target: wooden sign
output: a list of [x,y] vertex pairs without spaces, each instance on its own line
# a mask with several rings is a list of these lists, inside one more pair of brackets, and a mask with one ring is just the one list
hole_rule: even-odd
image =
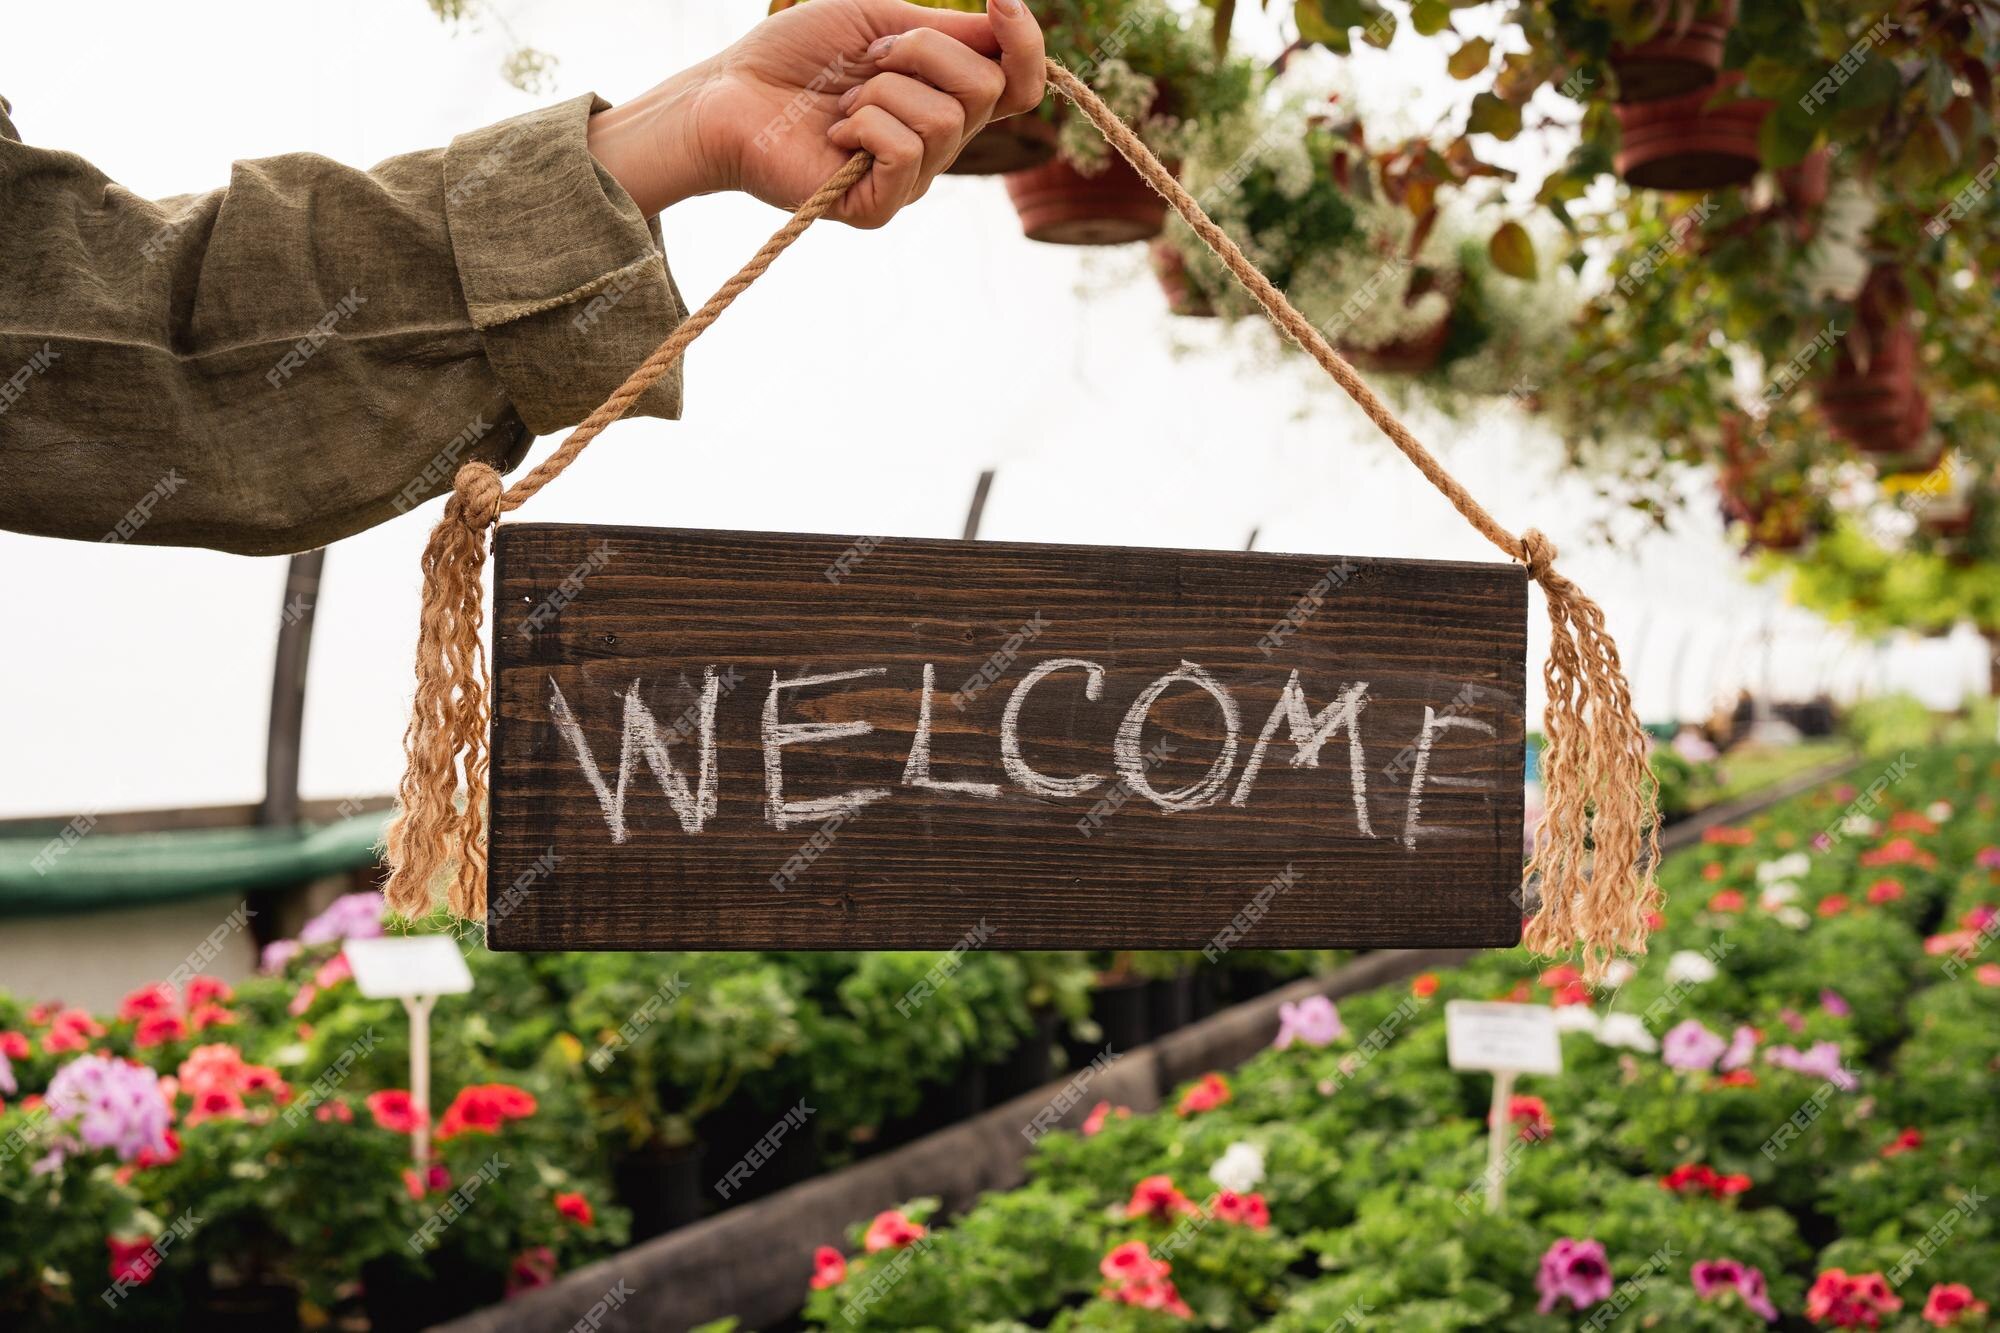
[[497,528],[488,945],[496,949],[1192,948],[1220,954],[1248,947],[1509,946],[1519,941],[1526,579],[1518,566],[1287,555],[509,523]]

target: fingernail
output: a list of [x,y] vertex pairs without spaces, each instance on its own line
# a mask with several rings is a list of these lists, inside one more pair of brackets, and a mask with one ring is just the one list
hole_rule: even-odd
[[868,59],[878,61],[886,56],[897,40],[897,35],[893,34],[879,38],[868,48],[866,55]]
[[829,126],[827,133],[829,138],[835,137],[849,124],[849,120],[845,119],[841,119]]
[[845,113],[851,109],[862,91],[862,87],[858,85],[844,92],[839,98],[837,104],[841,112]]
[[989,0],[989,8],[1011,18],[1019,15],[1023,10],[1022,0]]

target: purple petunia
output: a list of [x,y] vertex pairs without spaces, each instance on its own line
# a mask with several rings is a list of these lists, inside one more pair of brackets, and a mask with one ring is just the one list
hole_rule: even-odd
[[1843,1066],[1839,1044],[1829,1041],[1820,1041],[1804,1051],[1789,1045],[1772,1046],[1765,1051],[1765,1060],[1774,1066],[1804,1075],[1822,1078],[1842,1091],[1852,1091],[1859,1086],[1856,1077]]
[[58,1146],[52,1155],[56,1161],[79,1141],[84,1148],[113,1150],[121,1160],[131,1160],[144,1150],[166,1154],[171,1113],[156,1073],[145,1066],[102,1055],[86,1054],[63,1066],[50,1081],[45,1103],[54,1122],[70,1122],[75,1138]]
[[1730,1045],[1724,1038],[1708,1029],[1699,1020],[1687,1019],[1664,1034],[1661,1059],[1670,1067],[1683,1070],[1711,1070]]
[[1280,1009],[1280,1029],[1273,1044],[1275,1049],[1285,1050],[1296,1040],[1316,1048],[1325,1047],[1341,1036],[1345,1029],[1334,1002],[1326,996],[1316,995],[1294,1003],[1284,1003]]
[[302,951],[302,946],[297,939],[282,939],[272,941],[264,946],[260,956],[260,971],[268,974],[281,972],[290,961]]
[[384,934],[383,923],[384,901],[378,893],[358,892],[341,896],[305,925],[298,937],[299,945],[308,946],[343,940],[376,938]]
[[1536,1280],[1541,1296],[1537,1311],[1549,1314],[1561,1300],[1568,1299],[1575,1310],[1587,1309],[1610,1297],[1613,1291],[1613,1282],[1605,1249],[1599,1240],[1564,1237],[1554,1242],[1543,1255]]
[[1720,1059],[1718,1069],[1726,1072],[1748,1066],[1757,1048],[1758,1032],[1749,1026],[1739,1025],[1733,1032],[1727,1049]]

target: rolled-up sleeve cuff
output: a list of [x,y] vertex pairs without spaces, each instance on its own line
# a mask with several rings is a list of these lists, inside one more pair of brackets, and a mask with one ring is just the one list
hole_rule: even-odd
[[[490,363],[528,429],[541,435],[578,422],[601,403],[688,313],[665,262],[657,221],[646,220],[626,192],[589,152],[586,135],[588,117],[608,104],[588,94],[456,137],[444,155],[445,210],[463,294]],[[682,400],[682,369],[677,365],[634,404],[633,414],[678,418]]]

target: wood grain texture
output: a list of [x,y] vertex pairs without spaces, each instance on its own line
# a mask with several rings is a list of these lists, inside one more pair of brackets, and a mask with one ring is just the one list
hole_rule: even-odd
[[[504,523],[495,540],[495,681],[488,940],[493,949],[954,948],[1172,948],[1235,947],[1507,946],[1519,942],[1526,580],[1518,566],[1288,555]],[[714,810],[691,835],[647,762],[634,750],[620,842],[550,704],[559,691],[609,790],[618,779],[627,695],[635,688],[692,791],[700,768],[699,698],[707,668],[716,669]],[[868,670],[872,675],[778,694],[781,722],[870,722],[868,733],[787,745],[781,752],[784,799],[803,802],[872,787],[889,794],[828,826],[772,827],[767,798],[764,717],[774,678]],[[1355,804],[1348,730],[1337,730],[1307,766],[1281,717],[1241,805],[1230,803],[1294,669],[1313,716],[1365,681],[1358,721],[1368,833]],[[1161,692],[1136,737],[1141,784],[1120,775],[1114,739],[1135,698],[1187,662],[1205,669],[1238,710],[1238,740],[1212,805],[1163,810],[1140,791],[1197,788],[1228,748],[1223,708],[1185,679]],[[1084,669],[1057,669],[1028,691],[1019,712],[1020,757],[1038,774],[1103,778],[1082,796],[1036,796],[1002,770],[1000,732],[1008,702],[1029,670],[1053,658],[1086,659],[1103,667],[1100,697],[1087,699]],[[997,784],[992,798],[906,784],[926,662],[933,665],[932,779]],[[1414,848],[1402,841],[1424,709],[1474,722],[1435,731]]]

